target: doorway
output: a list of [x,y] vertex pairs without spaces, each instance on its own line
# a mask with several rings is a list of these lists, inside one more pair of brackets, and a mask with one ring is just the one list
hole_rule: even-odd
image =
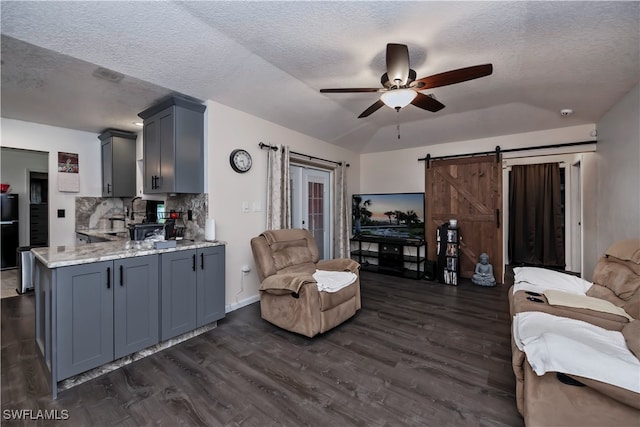
[[290,167],[292,224],[293,228],[303,228],[309,230],[316,240],[321,259],[328,259],[332,258],[331,201],[331,175],[330,171],[303,165],[292,165]]
[[[517,165],[549,163],[558,163],[561,171],[561,197],[563,216],[564,256],[566,264],[565,270],[578,274],[582,274],[583,267],[582,250],[582,212],[582,152],[574,154],[567,154],[512,158],[504,159],[503,164],[504,171],[503,178],[503,190],[505,194],[509,194],[510,188],[510,175],[512,166]],[[504,217],[504,242],[505,264],[512,264],[508,257],[509,226],[509,200],[506,196],[503,201]]]
[[428,259],[437,260],[436,246],[435,241],[438,227],[451,219],[457,219],[460,242],[459,250],[460,276],[464,278],[471,278],[480,255],[486,253],[494,267],[495,277],[499,283],[503,283],[503,223],[500,208],[502,204],[502,167],[494,155],[463,158],[435,160],[425,166],[425,197],[426,201],[425,222],[426,235],[429,242],[428,249]]

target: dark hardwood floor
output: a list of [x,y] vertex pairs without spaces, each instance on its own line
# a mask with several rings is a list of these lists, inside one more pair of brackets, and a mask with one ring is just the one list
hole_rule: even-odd
[[507,286],[484,288],[465,283],[457,287],[362,272],[362,309],[355,317],[326,334],[310,339],[281,330],[262,320],[257,303],[228,314],[216,329],[115,371],[60,393],[56,401],[51,400],[34,341],[34,295],[2,299],[1,304],[1,394],[4,425],[36,425],[35,421],[6,420],[6,410],[63,410],[68,410],[68,420],[46,421],[45,425],[98,425],[317,426],[522,426],[523,422],[516,409],[514,377],[510,357],[510,319],[508,311]]

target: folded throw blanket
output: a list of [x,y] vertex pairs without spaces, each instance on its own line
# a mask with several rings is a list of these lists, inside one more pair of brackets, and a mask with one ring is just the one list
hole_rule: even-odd
[[568,307],[581,308],[607,313],[613,314],[625,317],[631,321],[633,318],[623,309],[614,305],[610,302],[603,299],[582,295],[575,294],[551,289],[548,289],[543,292],[547,300],[550,305],[556,305]]
[[640,393],[640,362],[627,347],[622,332],[610,331],[585,322],[540,312],[524,312],[515,314],[513,324],[513,337],[517,347],[526,354],[528,362],[537,375],[543,375],[547,372],[559,372],[588,378]]
[[336,271],[316,270],[312,277],[316,280],[319,291],[330,292],[336,292],[345,287],[355,282],[357,278],[357,275],[351,272],[345,271]]

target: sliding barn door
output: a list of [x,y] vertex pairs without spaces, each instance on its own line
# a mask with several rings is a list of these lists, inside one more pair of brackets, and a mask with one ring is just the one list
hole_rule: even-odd
[[498,282],[503,283],[502,224],[502,171],[501,162],[496,162],[496,155],[488,156],[453,159],[436,160],[426,164],[425,175],[425,188],[426,208],[425,217],[429,259],[436,260],[436,230],[438,226],[452,218],[457,218],[460,238],[460,276],[468,279],[473,275],[480,253],[487,253],[494,268],[494,275]]

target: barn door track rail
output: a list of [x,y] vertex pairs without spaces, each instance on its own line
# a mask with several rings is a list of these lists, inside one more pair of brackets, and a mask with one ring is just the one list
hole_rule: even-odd
[[433,157],[429,154],[422,158],[419,158],[418,161],[427,161],[426,167],[429,168],[431,160],[440,160],[445,159],[469,157],[494,154],[496,155],[496,162],[500,162],[500,154],[503,153],[523,151],[558,148],[592,144],[596,144],[598,140],[594,140],[590,141],[584,141],[568,143],[526,147],[509,149],[502,150],[500,146],[496,146],[495,151],[489,151],[470,153],[446,155]]

